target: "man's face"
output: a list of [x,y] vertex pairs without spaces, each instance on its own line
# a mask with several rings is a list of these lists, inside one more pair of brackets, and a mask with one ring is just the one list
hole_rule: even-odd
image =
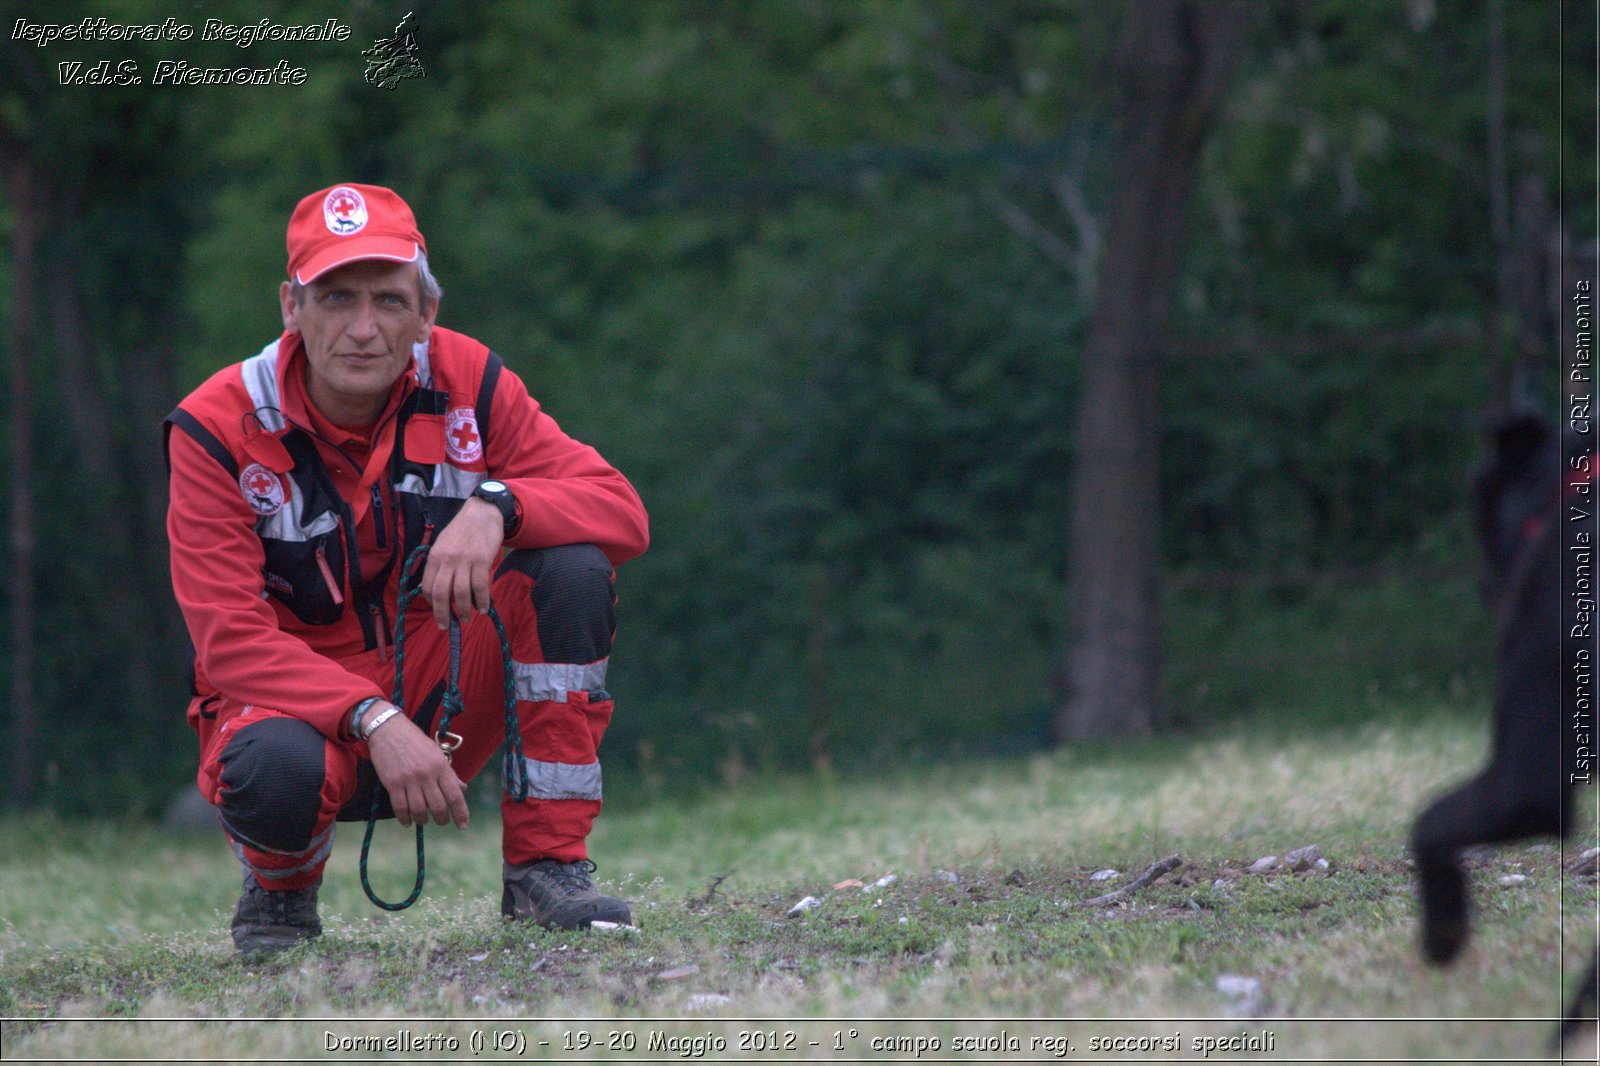
[[279,290],[285,328],[302,336],[309,363],[307,384],[311,398],[324,415],[337,422],[354,425],[378,417],[392,385],[411,363],[413,344],[427,339],[433,325],[438,302],[423,303],[416,264],[366,259],[329,271],[306,286],[302,302],[296,304],[287,281]]

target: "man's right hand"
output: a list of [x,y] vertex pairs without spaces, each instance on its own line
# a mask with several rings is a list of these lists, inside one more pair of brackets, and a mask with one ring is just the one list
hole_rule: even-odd
[[[441,826],[452,822],[459,828],[467,828],[469,811],[463,786],[440,747],[402,713],[393,716],[377,728],[367,740],[371,760],[380,780],[388,791],[396,819],[403,826],[425,823],[429,818]],[[367,717],[377,713],[388,704],[379,704],[368,710]]]

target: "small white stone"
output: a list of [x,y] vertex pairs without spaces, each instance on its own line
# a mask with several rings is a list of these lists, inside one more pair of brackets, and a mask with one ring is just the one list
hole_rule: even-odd
[[897,875],[890,874],[882,877],[871,884],[863,886],[863,891],[868,892],[891,885],[897,881]]
[[1514,886],[1526,883],[1530,880],[1527,876],[1520,874],[1508,874],[1499,878],[1499,884],[1503,886]]
[[1247,1015],[1257,1013],[1261,1005],[1262,993],[1261,982],[1255,978],[1237,975],[1219,975],[1214,985],[1220,994],[1230,1001],[1230,1012],[1236,1015]]
[[1278,857],[1274,855],[1268,855],[1260,858],[1251,865],[1248,872],[1255,874],[1260,874],[1274,869],[1278,863]]
[[732,1001],[730,996],[714,993],[699,993],[688,997],[685,1003],[686,1010],[701,1010],[728,1004]]
[[1321,859],[1320,849],[1314,844],[1291,851],[1284,857],[1283,864],[1295,872],[1299,872],[1309,868]]
[[1109,880],[1121,876],[1120,871],[1108,868],[1095,872],[1088,877],[1091,882],[1097,882]]
[[795,918],[810,910],[822,906],[822,901],[816,897],[808,895],[792,906],[786,913],[786,917]]

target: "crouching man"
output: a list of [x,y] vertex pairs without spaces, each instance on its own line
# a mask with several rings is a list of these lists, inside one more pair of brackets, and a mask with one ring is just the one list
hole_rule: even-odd
[[[267,953],[321,934],[316,900],[336,821],[365,819],[378,781],[399,824],[468,824],[465,788],[505,740],[505,669],[498,634],[485,612],[492,600],[508,631],[527,797],[503,800],[503,915],[560,929],[631,920],[628,905],[593,888],[585,842],[603,799],[597,748],[614,709],[604,684],[613,631],[614,567],[646,550],[647,516],[633,487],[592,448],[566,436],[494,353],[472,338],[435,325],[440,295],[413,212],[387,188],[347,183],[313,193],[296,206],[287,229],[288,276],[278,295],[285,332],[254,356],[222,369],[182,401],[166,420],[172,582],[196,651],[189,721],[200,742],[199,781],[244,868],[244,889],[233,918],[232,936],[241,953]],[[392,636],[404,563],[421,544],[430,547],[405,627],[403,714],[387,700],[394,673]],[[448,755],[435,736],[450,654],[447,626],[452,612],[461,620],[460,711],[449,726],[460,746]]]

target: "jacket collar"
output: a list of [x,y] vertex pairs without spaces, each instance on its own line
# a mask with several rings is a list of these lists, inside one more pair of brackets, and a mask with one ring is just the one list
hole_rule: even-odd
[[[277,380],[279,403],[283,414],[290,422],[305,426],[313,425],[312,405],[305,382],[307,359],[302,338],[299,334],[285,331],[278,341]],[[419,385],[419,359],[425,362],[428,357],[427,345],[418,345],[409,367],[396,379],[379,419],[380,423],[388,418],[408,393]],[[325,423],[331,421],[318,410],[318,419]]]

